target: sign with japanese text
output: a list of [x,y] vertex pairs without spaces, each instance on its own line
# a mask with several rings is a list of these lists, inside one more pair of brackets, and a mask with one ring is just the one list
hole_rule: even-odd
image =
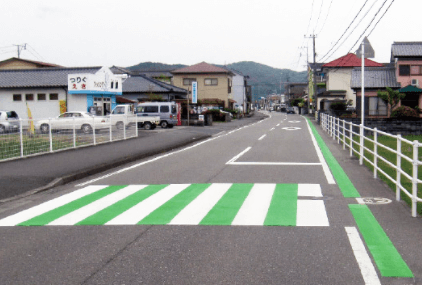
[[94,93],[104,93],[122,94],[122,78],[116,76],[107,68],[101,68],[97,73],[93,74],[68,74],[68,90],[69,94]]
[[197,104],[197,82],[192,82],[192,102],[193,104]]

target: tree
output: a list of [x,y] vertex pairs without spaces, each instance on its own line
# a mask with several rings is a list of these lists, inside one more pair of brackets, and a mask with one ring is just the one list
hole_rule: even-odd
[[397,90],[393,90],[389,87],[386,87],[386,91],[377,90],[377,96],[387,102],[390,107],[390,111],[391,110],[398,105],[397,104],[407,95],[403,93],[401,93]]

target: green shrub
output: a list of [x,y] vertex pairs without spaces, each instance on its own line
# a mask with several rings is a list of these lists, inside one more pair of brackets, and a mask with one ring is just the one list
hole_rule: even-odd
[[330,109],[332,110],[345,111],[347,108],[347,104],[343,102],[334,102],[330,104]]
[[419,118],[418,112],[414,109],[410,107],[406,106],[402,106],[397,108],[392,112],[391,117],[394,118],[407,118],[411,117],[415,118]]

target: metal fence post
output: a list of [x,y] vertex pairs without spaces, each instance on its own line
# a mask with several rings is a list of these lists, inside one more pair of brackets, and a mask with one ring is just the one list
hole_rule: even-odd
[[93,137],[93,144],[96,145],[96,137],[95,122],[95,116],[93,116],[93,125],[92,129]]
[[417,200],[418,172],[418,149],[419,143],[416,139],[413,142],[413,168],[412,175],[413,173],[412,186],[412,216],[416,218],[417,212]]
[[51,123],[51,119],[50,117],[48,122],[49,128],[49,136],[50,148],[50,152],[53,152],[52,136],[52,130]]
[[350,126],[350,130],[349,134],[350,140],[350,157],[352,157],[353,153],[353,124],[351,121]]
[[19,118],[20,132],[20,157],[23,157],[23,133],[22,120],[23,119]]
[[401,172],[398,170],[401,169],[401,136],[399,133],[397,136],[397,149],[396,168],[396,200],[399,201],[400,201],[401,197],[401,190],[399,186],[400,184],[401,186]]
[[138,137],[138,116],[139,115],[135,114],[135,129],[136,137]]
[[[126,129],[125,120],[123,120],[123,126],[124,140],[126,140]],[[128,119],[128,115],[126,115],[126,122]]]
[[112,140],[112,117],[110,114],[109,120],[110,120],[109,133],[110,139],[110,143]]
[[343,150],[345,150],[345,141],[346,143],[345,137],[346,139],[345,133],[346,135],[345,128],[345,120],[343,120],[343,127],[342,131],[343,143]]
[[76,148],[76,128],[75,121],[75,117],[73,117],[73,147]]
[[378,134],[377,128],[374,128],[374,178],[377,178],[377,159],[378,155],[377,150],[377,142],[378,144],[377,135],[378,137],[377,132]]
[[337,141],[339,145],[340,143],[340,120],[341,119],[337,118]]
[[364,148],[364,133],[363,124],[360,124],[360,157],[359,162],[361,166],[363,164]]

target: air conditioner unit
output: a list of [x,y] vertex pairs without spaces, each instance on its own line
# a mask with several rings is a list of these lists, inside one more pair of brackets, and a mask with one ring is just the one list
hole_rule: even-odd
[[412,79],[411,81],[411,85],[414,86],[419,87],[419,80],[417,79]]

